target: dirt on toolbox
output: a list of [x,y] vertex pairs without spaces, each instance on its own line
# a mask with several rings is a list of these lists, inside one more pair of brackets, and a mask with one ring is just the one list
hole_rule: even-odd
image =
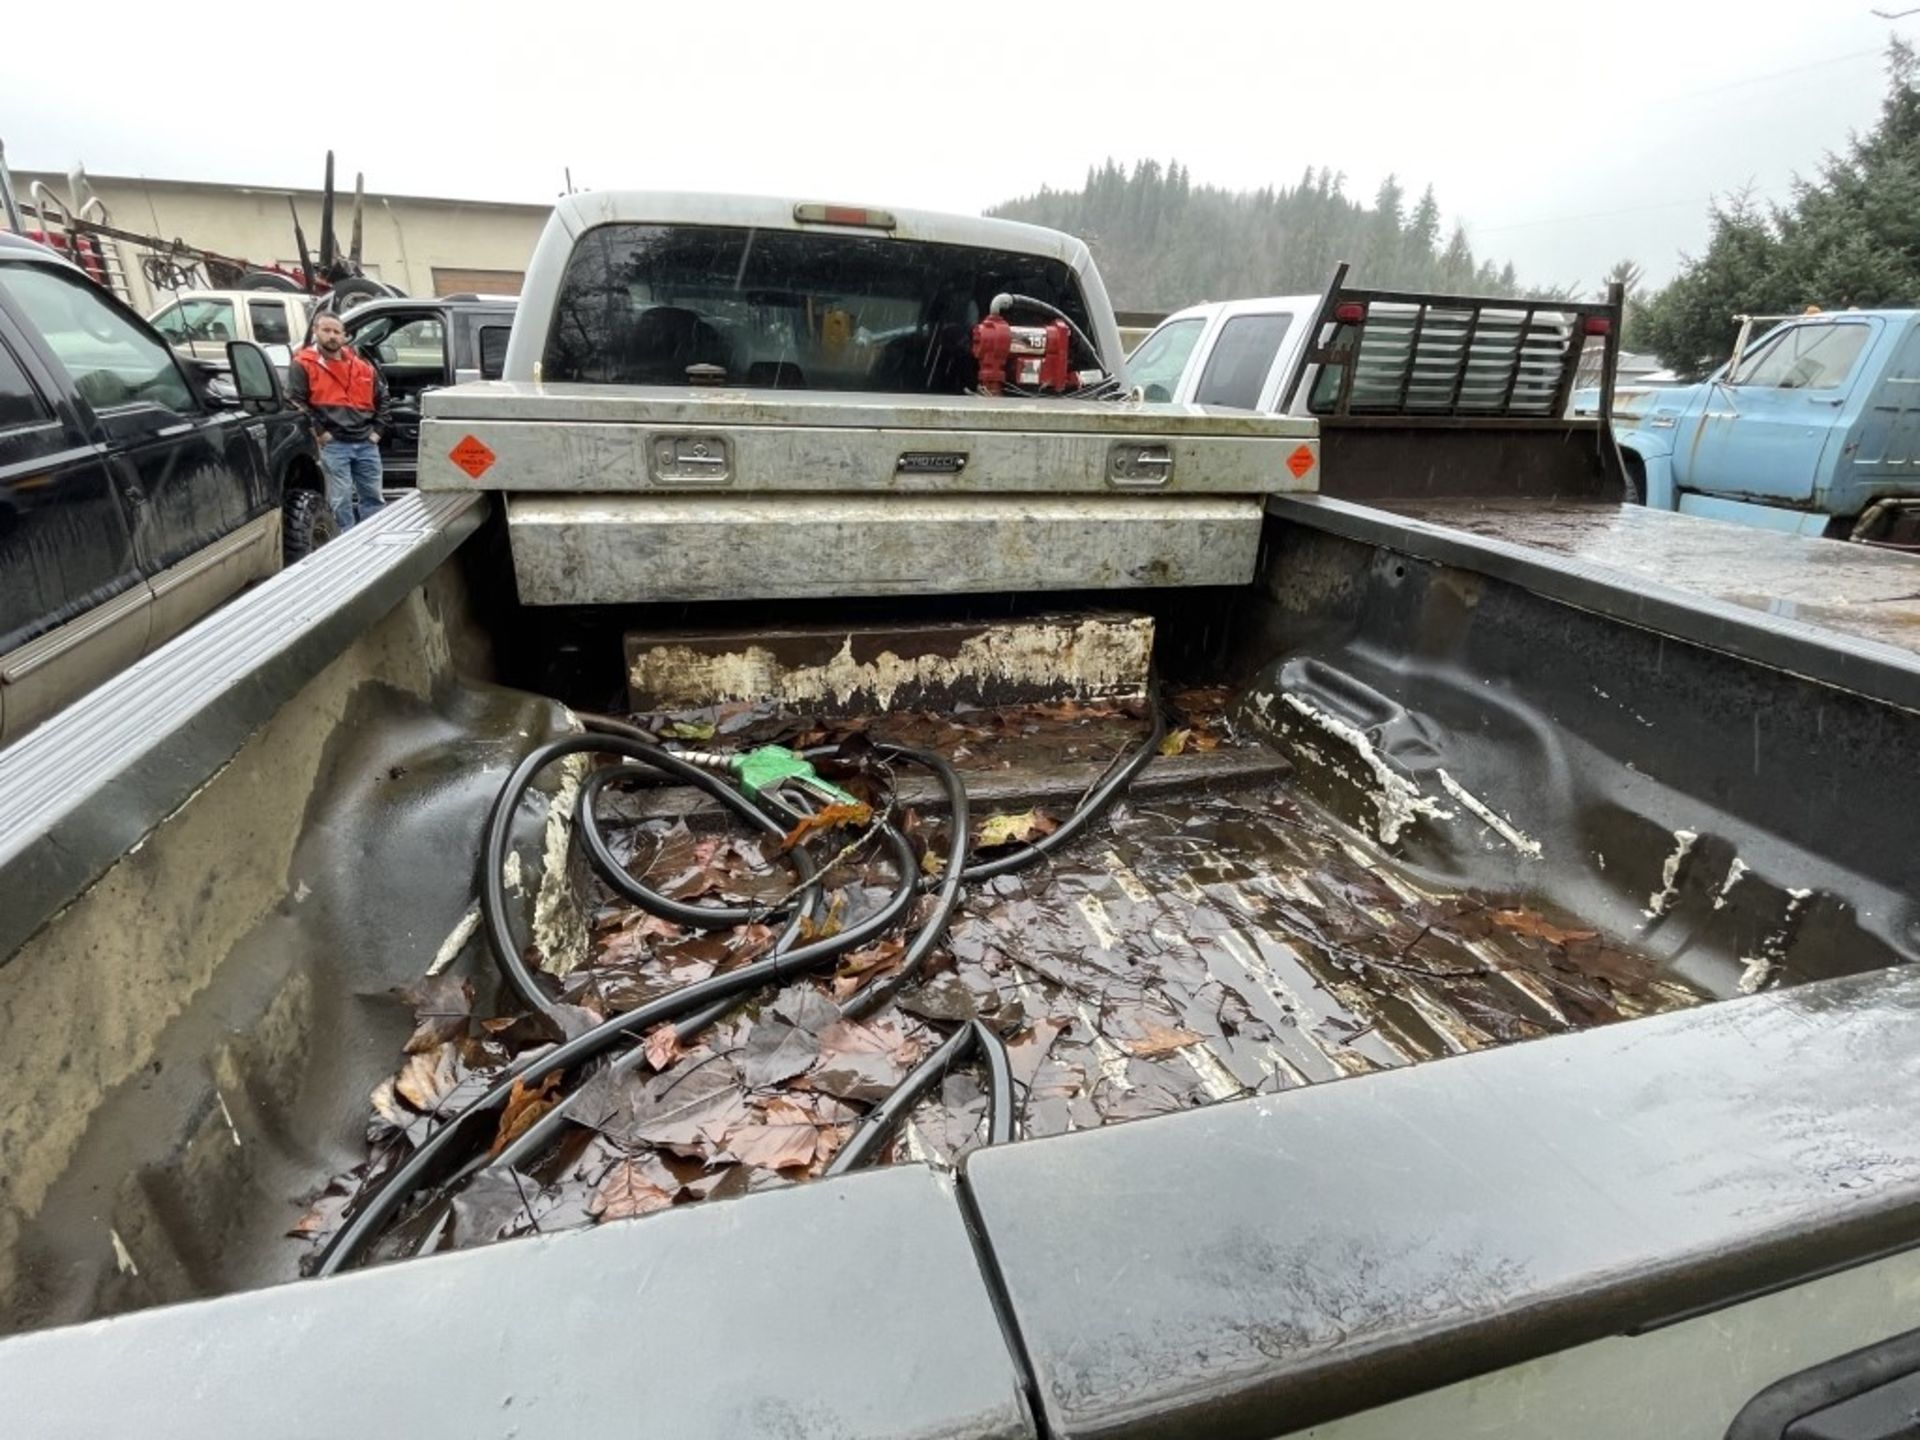
[[[560,1076],[517,1086],[463,1186],[421,1191],[367,1255],[384,1260],[562,1229],[802,1182],[823,1172],[869,1114],[958,1028],[979,1019],[1005,1042],[1017,1136],[1046,1137],[1690,1005],[1709,999],[1630,946],[1511,896],[1434,888],[1295,791],[1284,759],[1231,722],[1223,689],[1172,693],[1161,752],[1101,822],[1037,866],[970,886],[923,974],[866,1019],[844,1017],[839,1004],[897,971],[908,941],[892,934],[842,956],[836,969],[749,1000],[684,1043],[670,1024],[651,1031],[625,1061],[590,1069],[559,1120]],[[883,904],[900,879],[873,842],[881,818],[892,817],[929,878],[940,875],[948,839],[938,788],[881,761],[872,741],[920,746],[946,756],[967,781],[975,854],[1005,853],[1049,832],[1104,767],[1141,743],[1143,706],[1068,702],[952,713],[891,714],[827,725],[740,706],[636,721],[675,743],[733,752],[776,741],[798,750],[836,741],[851,759],[821,771],[862,803],[818,812],[809,842],[823,857],[823,901],[804,933],[829,934]],[[560,1024],[513,1006],[511,990],[450,973],[427,975],[395,997],[417,1020],[393,1075],[372,1092],[365,1163],[310,1192],[292,1234],[322,1247],[376,1185],[452,1115],[516,1066],[617,1013],[767,955],[776,942],[773,923],[694,929],[629,904],[595,876],[587,960],[561,978]],[[780,842],[747,837],[707,797],[636,769],[633,785],[608,786],[597,809],[610,847],[631,874],[679,902],[776,907],[796,886]],[[892,1134],[881,1157],[952,1164],[985,1137],[990,1105],[977,1065],[953,1064]]]

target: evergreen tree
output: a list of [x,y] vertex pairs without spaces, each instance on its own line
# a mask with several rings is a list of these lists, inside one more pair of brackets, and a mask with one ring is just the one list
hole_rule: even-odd
[[1686,375],[1705,374],[1727,358],[1737,329],[1736,314],[1788,314],[1811,307],[1910,307],[1920,302],[1920,93],[1915,50],[1897,37],[1888,46],[1889,83],[1879,118],[1868,134],[1852,136],[1845,154],[1828,156],[1815,179],[1796,179],[1790,204],[1762,209],[1744,192],[1713,202],[1706,251],[1685,261],[1674,280],[1638,308],[1626,335],[1631,343],[1653,349],[1665,363]]
[[1293,187],[1235,192],[1195,183],[1183,163],[1143,160],[1126,169],[1111,158],[1088,170],[1080,191],[1046,189],[998,207],[990,213],[1065,230],[1088,241],[1117,306],[1127,309],[1172,309],[1202,300],[1319,291],[1342,261],[1351,264],[1351,283],[1389,288],[1495,292],[1502,282],[1518,284],[1513,272],[1475,256],[1462,227],[1455,225],[1441,250],[1442,211],[1430,185],[1409,212],[1398,177],[1386,177],[1369,207],[1346,197],[1344,172],[1307,165]]

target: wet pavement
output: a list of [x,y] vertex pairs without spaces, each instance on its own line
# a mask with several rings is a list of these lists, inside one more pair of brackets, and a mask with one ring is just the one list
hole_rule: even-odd
[[[759,998],[685,1043],[657,1031],[628,1064],[587,1074],[556,1145],[520,1169],[486,1168],[454,1196],[417,1204],[381,1248],[388,1257],[579,1225],[798,1182],[820,1173],[867,1112],[958,1025],[978,1016],[1008,1044],[1019,1136],[1041,1137],[1349,1076],[1697,1003],[1707,998],[1571,917],[1544,915],[1515,896],[1430,891],[1294,792],[1269,751],[1231,729],[1218,691],[1184,694],[1151,778],[1083,837],[1037,867],[971,886],[921,982],[863,1023],[842,1018],[838,1003],[897,969],[905,943],[899,934],[843,956],[835,970]],[[972,829],[1033,834],[1068,814],[1074,800],[1055,781],[1137,745],[1142,722],[1121,705],[884,718],[830,730],[757,717],[749,727],[806,743],[841,739],[857,756],[860,732],[933,747],[955,758],[974,788],[1038,801],[975,804]],[[476,1014],[472,981],[441,975],[405,993],[418,1024],[395,1076],[374,1093],[367,1163],[313,1195],[295,1234],[324,1240],[353,1198],[516,1056],[557,1039],[529,1016]],[[686,931],[599,890],[590,961],[563,982],[570,1024],[586,1024],[767,953],[774,930]],[[631,870],[676,898],[768,902],[794,883],[772,846],[702,823],[610,803],[606,831]],[[977,1062],[951,1071],[897,1133],[890,1156],[950,1165],[981,1140],[988,1106]],[[822,927],[845,923],[882,902],[895,877],[859,846],[826,877],[831,900]],[[945,821],[935,809],[902,805],[895,814],[930,874],[937,871]],[[518,1096],[503,1119],[496,1152],[553,1104],[552,1091]],[[841,777],[884,805],[887,777],[868,764]],[[822,857],[843,851],[850,834],[819,846]]]

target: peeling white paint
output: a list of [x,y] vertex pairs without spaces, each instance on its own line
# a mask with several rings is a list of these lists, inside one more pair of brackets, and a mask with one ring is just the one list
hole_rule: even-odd
[[[1367,791],[1376,809],[1375,835],[1384,846],[1396,843],[1405,828],[1419,818],[1453,819],[1455,815],[1422,794],[1414,783],[1389,764],[1374,747],[1368,736],[1357,727],[1316,707],[1289,692],[1280,697],[1283,702],[1310,723],[1349,747],[1370,772],[1375,786]],[[1336,771],[1349,779],[1356,778],[1343,771]]]
[[890,709],[897,695],[931,689],[984,696],[1001,687],[1057,690],[1064,679],[1076,696],[1107,697],[1140,694],[1153,643],[1153,621],[1145,616],[1050,622],[1035,621],[992,627],[962,640],[952,655],[929,653],[904,656],[887,649],[867,660],[855,659],[851,633],[831,660],[818,665],[789,665],[766,647],[751,644],[721,655],[678,645],[657,645],[635,657],[628,676],[635,690],[671,707],[774,698],[796,705],[847,704],[854,696],[871,696],[880,709]]
[[295,903],[302,903],[312,895],[311,887],[302,879],[297,885],[292,898]]
[[118,1270],[124,1274],[138,1277],[139,1273],[137,1266],[129,1250],[116,1230],[110,1227],[109,1234]]
[[1697,832],[1682,829],[1673,832],[1677,846],[1663,863],[1661,888],[1650,896],[1648,906],[1643,912],[1649,919],[1665,915],[1677,897],[1677,884],[1683,864],[1699,837]]
[[1540,860],[1542,853],[1541,846],[1459,784],[1445,769],[1441,768],[1437,772],[1442,788],[1511,847],[1529,859]]
[[427,970],[429,976],[439,975],[450,965],[477,930],[482,918],[477,904],[470,907],[441,944]]
[[590,946],[587,921],[568,875],[575,804],[589,764],[589,756],[576,753],[560,763],[561,778],[547,809],[543,848],[543,866],[532,919],[532,932],[547,972],[564,978],[586,960]]
[[502,868],[502,881],[504,889],[509,893],[520,894],[524,892],[524,883],[523,868],[518,850],[510,850]]
[[1738,987],[1742,994],[1753,994],[1769,985],[1785,961],[1787,949],[1801,912],[1814,892],[1810,889],[1790,889],[1786,891],[1788,902],[1779,924],[1761,941],[1756,955],[1741,958],[1745,968],[1738,982]]
[[1727,905],[1729,893],[1733,888],[1749,871],[1749,867],[1740,859],[1736,857],[1731,863],[1725,880],[1719,889],[1713,902],[1713,908],[1718,911]]

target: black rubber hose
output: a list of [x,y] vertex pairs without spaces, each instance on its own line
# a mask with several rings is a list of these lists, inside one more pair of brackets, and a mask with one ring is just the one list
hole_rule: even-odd
[[860,1128],[822,1172],[826,1177],[848,1173],[870,1162],[935,1082],[974,1051],[979,1051],[986,1063],[989,1105],[987,1145],[1010,1143],[1014,1133],[1013,1085],[1010,1062],[1004,1043],[984,1022],[976,1018],[965,1024],[920,1063],[862,1122]]
[[1014,1137],[1014,1100],[1010,1058],[1001,1037],[976,1017],[970,1023],[975,1033],[976,1048],[980,1051],[986,1066],[988,1079],[987,1088],[990,1102],[989,1123],[986,1143],[990,1145],[1009,1143]]
[[1155,758],[1166,735],[1165,719],[1155,691],[1150,689],[1148,701],[1151,720],[1151,731],[1142,744],[1114,765],[1091,789],[1065,821],[1054,831],[1010,854],[967,866],[962,875],[966,881],[978,881],[1023,869],[1073,840],[1111,807],[1139,773]]
[[[891,825],[880,827],[899,867],[900,881],[885,907],[839,934],[698,982],[607,1021],[526,1063],[515,1062],[488,1090],[432,1133],[325,1246],[315,1273],[336,1274],[372,1242],[475,1120],[503,1105],[517,1079],[530,1086],[594,1057],[625,1037],[638,1036],[662,1023],[679,1022],[683,1039],[724,1015],[743,994],[798,974],[882,934],[904,914],[922,888],[910,844]],[[633,727],[595,717],[599,733],[564,737],[530,753],[509,777],[490,813],[482,862],[483,915],[496,960],[523,1002],[557,1022],[556,1009],[513,944],[501,879],[513,814],[524,791],[541,768],[571,753],[596,752],[623,755],[698,786],[770,834],[786,835],[780,823],[712,773],[678,758]],[[912,976],[944,934],[963,882],[1023,869],[1074,837],[1107,810],[1157,751],[1166,729],[1155,695],[1150,698],[1152,729],[1148,739],[1097,783],[1057,831],[1011,855],[962,869],[969,822],[964,784],[944,758],[902,746],[885,746],[886,752],[932,768],[947,790],[954,820],[950,857],[939,883],[940,900],[903,959],[899,982],[870,988],[879,996],[849,1015],[868,1015]],[[1012,1137],[1012,1086],[1004,1045],[976,1019],[925,1060],[870,1117],[859,1138],[864,1148],[847,1147],[825,1173],[844,1173],[864,1160],[945,1067],[976,1045],[987,1055],[991,1104],[989,1144]],[[533,1148],[515,1145],[517,1156]]]
[[919,1099],[954,1065],[960,1062],[978,1041],[971,1022],[959,1029],[912,1070],[862,1122],[859,1128],[821,1173],[829,1177],[847,1173],[871,1161]]
[[[476,1121],[504,1105],[516,1077],[529,1087],[595,1056],[625,1036],[639,1036],[660,1024],[679,1020],[709,1005],[800,974],[826,960],[859,946],[890,929],[914,902],[916,866],[911,846],[895,827],[883,826],[880,832],[891,848],[902,878],[886,905],[840,933],[693,984],[612,1018],[548,1051],[515,1075],[505,1075],[428,1137],[370,1196],[366,1205],[331,1240],[322,1253],[315,1273],[328,1276],[344,1268],[372,1241],[446,1156],[456,1141],[473,1133]],[[610,743],[588,735],[555,742],[555,746],[581,742],[576,747]]]
[[[695,929],[712,930],[738,927],[784,913],[786,905],[769,909],[760,906],[704,905],[677,900],[654,890],[631,874],[612,851],[597,821],[594,805],[604,788],[628,777],[619,768],[605,768],[592,773],[580,787],[575,820],[591,858],[605,882],[622,897],[660,917]],[[790,853],[804,880],[811,878],[811,862],[801,862],[805,852],[796,849]],[[776,825],[771,833],[783,836],[787,832]]]
[[[875,748],[886,757],[918,764],[933,771],[944,787],[955,822],[945,876],[934,908],[909,943],[897,972],[865,987],[842,1007],[842,1014],[855,1021],[875,1013],[917,977],[927,958],[943,938],[959,898],[968,824],[968,798],[960,775],[942,756],[914,748],[886,743]],[[546,1147],[564,1124],[576,1090],[565,1097],[487,1165],[473,1168],[516,1166]],[[686,1044],[740,1003],[731,996],[677,1023],[676,1038]],[[637,1046],[612,1063],[615,1075],[630,1072],[644,1057],[644,1048]],[[790,922],[789,935],[799,921]]]
[[900,990],[917,979],[929,955],[944,938],[961,893],[969,825],[969,803],[964,783],[955,768],[942,756],[915,748],[886,743],[875,747],[882,755],[914,763],[932,771],[947,793],[951,830],[949,850],[938,888],[935,907],[904,952],[898,972],[867,985],[841,1008],[850,1019],[863,1019],[888,1003]]
[[513,822],[521,797],[540,771],[555,761],[577,753],[607,753],[641,761],[660,771],[694,784],[765,833],[784,836],[785,830],[772,818],[718,776],[690,764],[652,742],[624,735],[590,733],[566,736],[536,748],[522,760],[499,791],[489,815],[482,852],[480,882],[483,921],[496,964],[522,1004],[558,1024],[557,1001],[544,989],[515,942],[505,900],[503,873]]

